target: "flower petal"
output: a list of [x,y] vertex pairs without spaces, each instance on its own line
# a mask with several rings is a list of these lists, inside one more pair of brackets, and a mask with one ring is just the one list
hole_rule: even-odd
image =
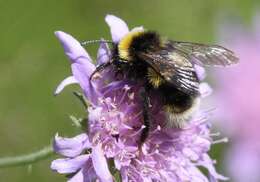
[[91,59],[87,52],[85,50],[77,40],[70,35],[60,31],[54,32],[62,44],[64,48],[66,55],[68,56],[72,63],[72,69],[73,75],[75,78],[79,83],[86,96],[89,100],[95,104],[96,96],[97,98],[98,93],[95,88],[95,86],[91,84],[89,79],[91,74],[93,73],[95,69],[95,65],[93,64]]
[[230,178],[228,178],[217,173],[214,167],[213,162],[208,155],[209,154],[204,153],[206,154],[203,154],[202,159],[203,157],[203,161],[200,161],[198,164],[206,168],[210,174],[210,175],[216,179],[222,180],[225,181],[229,179]]
[[79,83],[78,82],[75,78],[74,76],[70,76],[66,78],[57,86],[57,87],[54,93],[56,95],[57,95],[67,86],[71,84]]
[[211,94],[213,91],[211,87],[205,82],[204,82],[200,84],[199,89],[202,99],[203,98],[208,96],[211,95]]
[[79,172],[70,179],[69,178],[68,182],[91,182],[96,181],[97,177],[97,176],[94,169],[92,164],[92,160],[87,160],[86,162]]
[[101,41],[100,46],[98,50],[97,57],[97,61],[98,65],[103,64],[109,61],[110,57],[111,57],[111,53],[109,48],[106,42],[102,42]]
[[72,63],[77,63],[81,65],[85,71],[84,71],[88,76],[92,74],[92,73],[95,69],[95,65],[91,63],[93,62],[92,61],[90,57],[83,47],[81,46],[79,42],[70,35],[60,31],[56,31],[58,32],[55,32],[56,36],[58,37],[64,48],[65,54],[68,56]]
[[90,159],[90,155],[89,154],[87,155],[81,155],[71,159],[72,158],[58,159],[54,160],[51,165],[51,169],[55,170],[59,173],[64,174],[73,173],[79,170],[87,161],[88,160]]
[[72,178],[67,181],[69,182],[86,182],[84,178],[85,178],[85,175],[83,169],[82,169],[76,173]]
[[95,66],[96,65],[92,64],[92,61],[90,57],[83,47],[80,44],[77,40],[70,35],[66,33],[59,31],[58,31],[54,33],[57,36],[61,43],[64,49],[66,55],[68,56],[72,63],[78,63],[84,67],[86,73],[89,75],[95,70]]
[[90,57],[83,47],[81,45],[75,38],[68,34],[64,32],[60,31],[56,31],[55,34],[56,36],[60,41],[64,49],[66,55],[68,56],[72,63],[77,62],[78,58],[85,58],[87,61],[92,62],[92,61]]
[[259,151],[257,147],[256,143],[252,142],[253,143],[247,143],[244,141],[240,141],[235,144],[233,144],[232,148],[228,151],[228,155],[226,157],[226,164],[229,170],[229,171],[233,178],[232,179],[237,182],[241,182],[250,181],[254,182],[259,181],[260,177],[260,167],[259,163],[260,163]]
[[100,94],[97,89],[95,83],[94,85],[90,79],[90,77],[93,71],[92,69],[88,69],[90,68],[84,64],[78,63],[73,63],[71,67],[72,67],[72,71],[74,76],[78,81],[81,87],[84,92],[85,95],[90,102],[95,105],[97,102],[99,96],[100,98]]
[[60,154],[67,157],[74,157],[82,153],[83,150],[91,147],[88,137],[85,133],[84,133],[72,138],[66,138],[60,137],[59,138],[58,133],[55,137],[53,145],[54,151],[55,151]]
[[201,66],[194,64],[194,67],[196,72],[199,79],[199,80],[203,80],[206,76],[205,69]]
[[103,151],[100,144],[98,144],[98,145],[92,148],[92,159],[93,165],[97,175],[100,179],[103,182],[112,182],[113,180],[112,176],[109,170],[106,159],[103,153]]
[[127,24],[121,19],[113,15],[107,15],[105,19],[106,23],[109,25],[110,29],[113,42],[117,43],[118,42],[123,38],[121,37],[124,37],[129,31]]

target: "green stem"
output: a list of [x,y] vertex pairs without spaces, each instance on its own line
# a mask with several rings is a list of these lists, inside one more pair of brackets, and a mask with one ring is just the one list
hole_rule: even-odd
[[31,164],[44,159],[54,154],[52,147],[53,146],[47,146],[38,151],[23,155],[10,157],[6,157],[0,158],[0,168],[10,167],[15,166],[19,166]]
[[86,110],[87,109],[89,104],[88,103],[88,102],[83,94],[79,92],[74,91],[73,93],[80,101],[84,106]]

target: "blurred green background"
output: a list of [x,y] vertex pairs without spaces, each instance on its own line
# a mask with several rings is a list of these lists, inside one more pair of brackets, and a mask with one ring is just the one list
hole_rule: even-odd
[[[72,114],[79,116],[84,115],[83,106],[70,94],[78,87],[69,87],[58,97],[52,96],[56,86],[63,78],[70,75],[70,67],[61,47],[54,35],[54,31],[62,30],[71,34],[80,40],[97,39],[101,37],[109,39],[109,30],[104,21],[105,14],[113,14],[127,21],[130,27],[142,25],[148,29],[156,30],[173,39],[209,43],[213,43],[216,39],[216,20],[223,14],[240,17],[244,22],[250,24],[250,20],[256,9],[257,1],[249,0],[219,0],[215,1],[203,0],[141,0],[122,1],[118,0],[99,0],[95,1],[79,0],[65,0],[61,1],[55,0],[12,0],[6,1],[0,0],[0,102],[0,141],[1,147],[0,156],[10,156],[34,151],[48,144],[56,132],[64,136],[72,136],[77,132],[72,125],[68,116]],[[0,169],[0,181],[10,182],[49,181],[65,181],[65,177],[50,170],[51,158],[32,165],[31,171],[28,166]],[[212,157],[221,161],[224,144],[213,146]],[[95,56],[96,46],[92,46],[88,49],[93,57]],[[222,173],[227,174],[219,161],[218,168]]]

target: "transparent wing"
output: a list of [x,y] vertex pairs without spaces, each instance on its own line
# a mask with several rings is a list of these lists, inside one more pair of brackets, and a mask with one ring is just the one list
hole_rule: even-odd
[[192,64],[191,65],[190,61],[183,56],[179,54],[174,54],[170,51],[169,54],[162,54],[159,52],[156,53],[152,52],[150,53],[142,53],[142,59],[145,60],[148,65],[168,83],[173,85],[178,89],[183,92],[191,95],[197,95],[199,92],[199,82],[195,71]]
[[183,53],[192,58],[194,59],[189,60],[196,64],[203,66],[227,66],[238,63],[238,59],[232,51],[218,45],[209,45],[197,43],[184,42],[176,41],[172,41],[172,44],[174,48],[178,51]]

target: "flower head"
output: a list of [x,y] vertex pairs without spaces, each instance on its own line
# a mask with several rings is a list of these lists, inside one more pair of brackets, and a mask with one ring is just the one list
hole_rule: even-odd
[[[90,81],[90,76],[95,69],[95,66],[87,53],[74,38],[63,32],[55,32],[61,42],[67,55],[71,61],[72,73],[74,74],[61,82],[56,91],[56,95],[67,85],[73,83],[78,83],[83,91],[90,104],[88,111],[88,130],[73,138],[64,138],[56,136],[54,142],[54,148],[56,152],[67,158],[63,159],[57,159],[52,162],[51,168],[59,173],[74,174],[68,181],[82,182],[95,180],[106,181],[113,181],[112,171],[117,169],[123,182],[132,181],[172,181],[176,182],[187,181],[205,182],[211,180],[226,180],[226,178],[218,174],[214,168],[214,163],[207,154],[213,141],[210,136],[209,130],[210,126],[207,121],[207,114],[200,112],[189,123],[184,129],[170,128],[164,128],[162,124],[164,121],[164,116],[159,99],[155,97],[151,100],[151,107],[149,111],[153,119],[153,124],[148,137],[141,147],[139,145],[140,136],[144,127],[142,117],[142,103],[139,93],[143,86],[126,78],[122,78],[121,80],[115,79],[113,68],[109,68],[99,73],[98,78]],[[110,27],[113,41],[117,42],[129,32],[128,27],[124,21],[112,15],[107,15],[106,21]],[[101,43],[100,47],[98,51],[97,61],[98,65],[109,61],[110,50],[105,43]],[[205,82],[201,86],[201,95],[206,96],[209,92],[209,88]],[[208,169],[209,177],[207,177],[198,169],[198,165]],[[203,78],[203,70],[198,68],[200,78]],[[142,27],[138,27],[133,30],[142,29]],[[113,164],[112,170],[110,164]]]
[[226,72],[219,70],[215,72],[215,73],[219,87],[216,91],[217,95],[216,100],[219,106],[219,111],[218,116],[222,122],[223,128],[232,138],[234,142],[232,144],[226,161],[234,181],[240,182],[247,181],[260,181],[260,172],[260,146],[259,139],[260,135],[259,131],[260,123],[260,117],[259,113],[260,103],[260,86],[259,84],[260,74],[259,70],[260,66],[260,36],[259,38],[260,28],[259,26],[260,20],[259,14],[255,17],[252,31],[233,22],[228,22],[220,27],[220,41],[221,41],[237,53],[240,58],[240,64],[233,68],[231,68]]

